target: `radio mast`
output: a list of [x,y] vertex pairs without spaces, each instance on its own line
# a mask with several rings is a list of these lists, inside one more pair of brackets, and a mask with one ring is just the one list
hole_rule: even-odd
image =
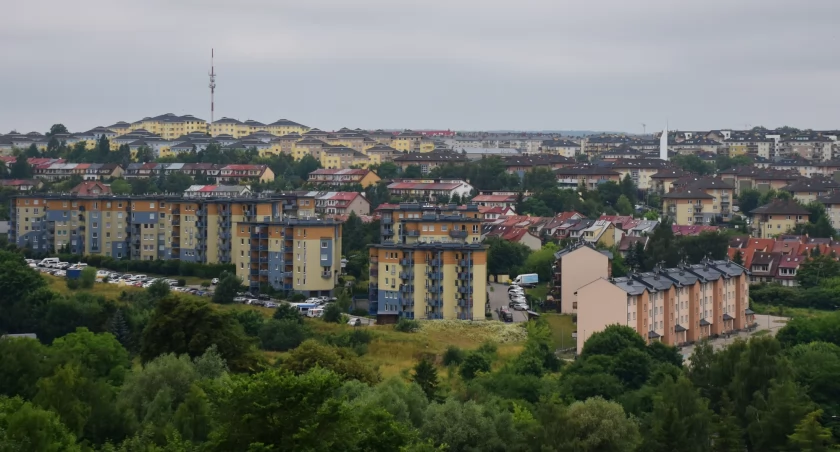
[[214,69],[214,49],[211,48],[211,70],[209,73],[209,81],[210,94],[211,106],[210,123],[208,129],[210,129],[214,121],[214,95],[216,84],[215,79],[216,75]]

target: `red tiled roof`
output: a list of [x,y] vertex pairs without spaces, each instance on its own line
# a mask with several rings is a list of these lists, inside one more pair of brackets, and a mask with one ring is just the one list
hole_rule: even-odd
[[352,201],[356,199],[360,194],[356,192],[337,192],[329,198],[329,200],[348,201]]
[[786,256],[782,258],[778,268],[797,268],[802,262],[806,260],[806,258],[802,256],[796,256],[794,257]]
[[454,190],[462,185],[458,183],[428,183],[406,182],[396,182],[391,184],[386,188],[391,189],[410,189],[433,190]]
[[719,230],[718,226],[698,225],[672,225],[672,229],[675,235],[698,235],[702,232],[714,232]]
[[516,202],[516,195],[479,195],[475,197],[470,201],[474,203],[481,202]]

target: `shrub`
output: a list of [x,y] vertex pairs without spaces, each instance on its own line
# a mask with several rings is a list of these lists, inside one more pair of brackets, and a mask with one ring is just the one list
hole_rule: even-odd
[[200,284],[200,285],[202,288],[206,288],[210,287],[211,284],[210,281],[202,281]]
[[463,350],[456,346],[450,345],[443,354],[442,361],[445,366],[455,365],[456,366],[461,364],[464,360],[465,354]]
[[362,317],[366,316],[368,315],[368,311],[366,309],[360,308],[355,308],[351,311],[351,315]]
[[301,324],[303,324],[303,317],[298,309],[286,303],[280,303],[277,307],[272,317],[277,320],[291,320]]
[[79,280],[79,284],[81,288],[86,289],[92,289],[96,280],[96,276],[97,270],[92,267],[85,267],[81,272]]
[[324,308],[323,317],[322,317],[325,322],[336,323],[342,323],[343,314],[340,308],[337,303],[330,303]]
[[80,281],[77,279],[67,279],[66,284],[67,284],[67,288],[71,290],[75,290],[79,289],[80,285]]
[[272,319],[267,321],[260,327],[259,336],[261,343],[263,349],[274,351],[286,351],[297,347],[306,339],[309,333],[306,327],[292,320],[276,320]]
[[491,361],[485,354],[476,352],[468,353],[461,365],[460,370],[460,374],[464,380],[472,380],[478,373],[483,372],[485,373],[491,371]]
[[324,338],[324,342],[333,346],[349,348],[353,350],[359,357],[367,353],[367,346],[372,340],[374,336],[372,332],[367,329],[361,328],[355,328],[349,331],[345,331],[339,334],[327,336]]
[[497,345],[493,342],[488,341],[483,343],[474,351],[487,357],[491,360],[496,356],[498,349]]
[[396,331],[409,333],[418,331],[420,329],[420,325],[418,321],[414,320],[407,319],[402,318],[398,322],[394,327]]
[[289,299],[293,302],[297,302],[304,301],[306,298],[306,296],[302,294],[298,293],[294,293]]
[[179,278],[177,281],[177,285],[180,287],[182,287],[186,286],[186,280],[182,278]]

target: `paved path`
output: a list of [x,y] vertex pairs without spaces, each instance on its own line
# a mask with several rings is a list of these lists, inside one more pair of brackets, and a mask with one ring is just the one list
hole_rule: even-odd
[[[734,334],[727,338],[720,338],[709,341],[715,350],[720,350],[733,342],[737,338],[747,339],[758,331],[769,330],[769,335],[774,335],[781,328],[785,326],[789,318],[775,316],[756,314],[755,319],[758,324],[757,329],[752,332],[741,332]],[[694,350],[694,345],[683,346],[681,351],[685,359],[689,360]]]

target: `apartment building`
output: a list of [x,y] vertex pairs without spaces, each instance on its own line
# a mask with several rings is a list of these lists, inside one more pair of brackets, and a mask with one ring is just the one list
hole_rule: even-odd
[[525,173],[539,167],[544,167],[552,169],[562,168],[575,165],[575,160],[561,155],[545,154],[531,154],[527,155],[521,155],[507,156],[503,158],[507,173],[516,174],[522,179]]
[[340,221],[325,219],[288,219],[279,221],[247,221],[238,223],[235,228],[231,252],[237,275],[248,285],[252,293],[258,293],[270,287],[274,290],[290,293],[301,293],[308,296],[331,295],[337,283],[337,279],[341,269],[341,246],[342,228]]
[[452,180],[434,179],[426,180],[404,179],[395,179],[387,188],[391,196],[408,200],[428,202],[437,202],[442,198],[450,199],[457,194],[460,199],[470,195],[474,189],[471,185],[462,180]]
[[588,189],[596,189],[599,184],[609,181],[620,182],[622,174],[610,168],[591,165],[577,165],[560,168],[554,170],[558,184],[562,188],[569,188],[576,189],[584,185]]
[[754,323],[754,312],[749,309],[749,288],[748,273],[745,268],[728,260],[705,260],[697,265],[682,265],[676,268],[656,268],[653,272],[634,273],[622,278],[599,278],[577,289],[577,354],[581,353],[585,341],[594,334],[613,324],[624,325],[635,329],[647,342],[660,341],[668,345],[677,345],[695,342],[707,338],[745,329]]
[[331,145],[324,148],[321,154],[321,163],[322,167],[332,169],[348,169],[354,166],[361,167],[367,167],[370,162],[369,156],[359,151],[349,147],[340,145]]
[[605,165],[610,169],[619,173],[619,177],[622,181],[628,174],[639,190],[649,190],[653,185],[653,181],[652,177],[662,170],[668,167],[668,162],[655,158],[640,158],[634,159],[620,158],[606,164]]
[[664,215],[672,219],[674,223],[682,225],[707,224],[711,223],[718,213],[714,209],[713,204],[715,198],[699,188],[687,188],[681,191],[675,191],[661,195],[663,204],[662,209]]
[[578,309],[577,291],[581,287],[600,278],[609,279],[611,275],[611,268],[612,252],[596,249],[594,245],[582,241],[578,241],[557,252],[554,256],[555,262],[552,266],[553,272],[553,283],[552,292],[555,300],[558,304],[559,311],[565,314],[575,314]]
[[539,151],[542,153],[558,155],[573,159],[581,152],[581,145],[571,140],[559,139],[553,139],[551,140],[545,140],[540,143]]
[[756,208],[750,213],[752,220],[750,225],[753,236],[760,238],[769,238],[793,231],[798,224],[806,224],[809,220],[809,211],[801,206],[794,200],[775,200],[769,204]]
[[673,191],[697,190],[712,196],[712,207],[711,211],[718,220],[727,221],[731,220],[731,212],[732,202],[734,195],[734,185],[719,178],[707,177],[696,177],[688,176],[675,181],[672,185]]
[[137,260],[174,259],[192,262],[209,263],[222,263],[231,262],[232,233],[238,223],[254,221],[277,221],[298,215],[297,194],[279,194],[270,198],[195,198],[163,195],[139,196],[49,194],[20,196],[12,199],[10,241],[21,247],[28,247],[38,252],[50,252],[64,248],[75,254],[99,254],[112,257]]
[[167,140],[171,140],[192,132],[207,133],[207,122],[191,115],[176,115],[172,113],[168,113],[153,117],[147,117],[132,123],[128,130],[131,131],[142,129],[151,133],[156,134]]
[[327,192],[311,191],[309,192],[295,192],[299,204],[297,212],[299,218],[307,218],[319,216],[349,215],[354,212],[357,216],[370,215],[370,203],[361,192]]
[[409,166],[419,166],[422,174],[427,174],[436,167],[448,164],[465,164],[469,159],[464,155],[460,153],[456,153],[449,151],[436,151],[426,153],[416,152],[411,152],[405,153],[394,158],[393,162],[402,169],[404,170]]
[[320,186],[338,187],[358,184],[365,188],[376,183],[380,180],[379,176],[375,173],[366,169],[318,169],[308,174],[307,182]]
[[840,192],[834,192],[830,194],[819,198],[818,201],[825,205],[827,215],[834,229],[840,231]]
[[840,189],[840,183],[830,179],[822,179],[818,177],[806,179],[802,179],[782,187],[781,190],[790,193],[795,200],[803,204],[807,204],[817,200],[822,197],[827,196]]
[[481,320],[485,318],[487,267],[487,248],[480,243],[481,227],[481,216],[477,206],[469,204],[466,209],[459,210],[452,206],[446,208],[412,203],[405,203],[398,205],[380,205],[381,221],[380,243],[370,247],[370,313],[377,316],[377,323],[395,323],[399,318],[416,319],[444,319]]

